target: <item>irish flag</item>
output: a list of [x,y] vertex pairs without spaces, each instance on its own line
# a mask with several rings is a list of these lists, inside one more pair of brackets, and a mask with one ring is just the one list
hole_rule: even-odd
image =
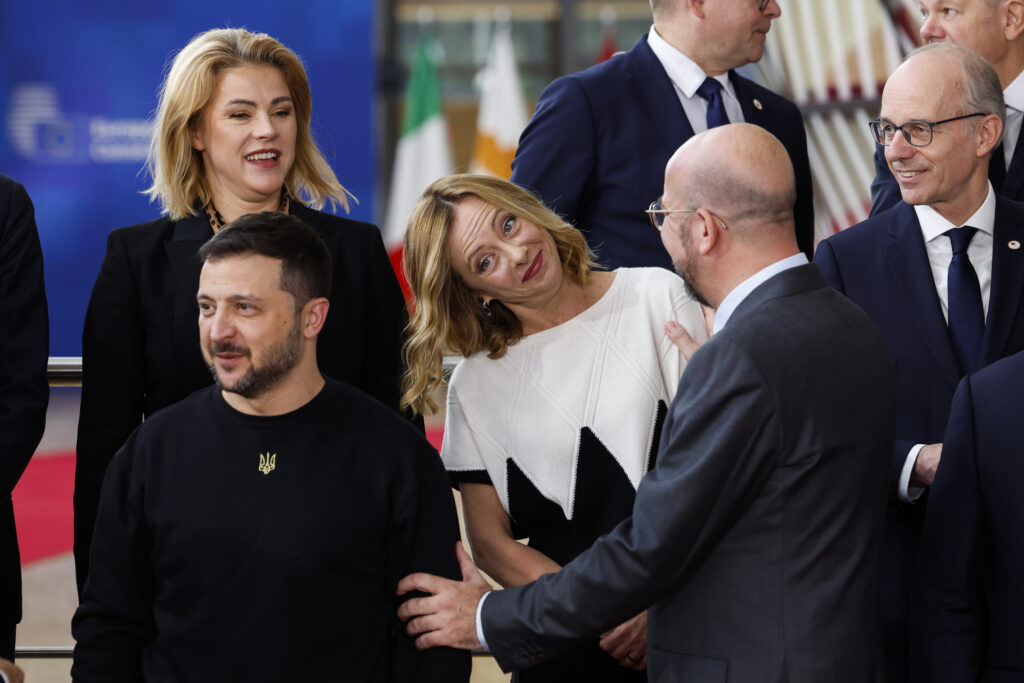
[[438,178],[450,174],[453,167],[446,124],[441,108],[437,74],[431,58],[433,44],[425,38],[419,41],[416,49],[407,90],[401,135],[397,144],[383,235],[390,259],[407,301],[410,297],[409,288],[402,271],[402,243],[410,213],[426,186]]
[[509,178],[511,174],[511,164],[519,138],[527,122],[525,107],[519,80],[514,51],[507,22],[499,22],[485,66],[480,75],[481,96],[476,135],[470,167],[473,172]]

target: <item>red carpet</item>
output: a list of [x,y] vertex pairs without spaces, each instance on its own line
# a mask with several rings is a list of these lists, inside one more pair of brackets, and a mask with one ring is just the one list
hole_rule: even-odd
[[72,502],[75,460],[73,451],[33,458],[13,492],[13,499],[22,565],[71,551],[73,534],[73,522]]
[[[34,457],[13,492],[13,498],[22,565],[72,551],[73,519],[72,502],[75,460],[74,451]],[[443,434],[443,427],[426,429],[427,438],[436,449],[440,450]]]

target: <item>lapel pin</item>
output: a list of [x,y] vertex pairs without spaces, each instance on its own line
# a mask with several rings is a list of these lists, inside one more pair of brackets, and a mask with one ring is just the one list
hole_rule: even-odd
[[1019,250],[1021,247],[1021,242],[1017,240],[1012,240],[1008,242],[1008,247],[1012,250]]
[[756,98],[753,99],[753,104],[755,108],[759,111],[763,109],[763,106],[760,100]]

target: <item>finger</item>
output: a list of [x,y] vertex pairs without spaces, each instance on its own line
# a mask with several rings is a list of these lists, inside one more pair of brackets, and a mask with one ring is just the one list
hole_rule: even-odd
[[681,325],[675,321],[668,321],[664,327],[666,334],[673,343],[680,351],[685,359],[689,361],[693,354],[699,349],[700,345],[695,342]]
[[463,581],[474,583],[484,586],[488,585],[481,575],[476,565],[463,546],[461,541],[456,541],[456,553],[462,575]]
[[450,580],[430,574],[422,573],[414,573],[405,577],[398,583],[397,590],[397,595],[403,595],[412,591],[419,591],[432,594],[439,593],[447,583],[452,583]]
[[428,614],[436,613],[437,609],[432,603],[431,598],[412,598],[400,604],[397,613],[400,620],[405,621]]
[[439,618],[434,614],[426,614],[428,615],[419,616],[409,620],[406,624],[406,633],[413,638],[422,634],[441,629],[442,625]]

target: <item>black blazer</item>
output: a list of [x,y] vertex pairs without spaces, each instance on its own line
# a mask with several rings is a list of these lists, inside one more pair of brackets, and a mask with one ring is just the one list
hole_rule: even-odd
[[[820,242],[814,259],[829,283],[863,309],[885,337],[897,373],[898,409],[897,435],[889,473],[890,505],[885,533],[882,596],[885,643],[891,659],[890,679],[906,680],[909,598],[927,502],[927,493],[914,504],[897,502],[897,480],[912,445],[940,442],[945,431],[953,394],[963,374],[956,358],[936,290],[915,209],[901,201],[895,207]],[[983,365],[1024,349],[1024,250],[1012,248],[1011,243],[1024,241],[1024,204],[997,197],[993,245],[991,289],[983,346]]]
[[895,392],[891,366],[883,340],[862,311],[828,287],[815,266],[807,265],[779,273],[755,289],[739,306],[726,326],[696,353],[686,367],[664,426],[655,467],[640,483],[632,515],[559,572],[522,587],[489,593],[481,611],[486,642],[503,668],[517,668],[551,657],[579,638],[595,635],[651,605],[648,626],[649,679],[663,683],[783,681],[801,683],[878,681],[881,676],[877,598],[880,537],[885,505],[885,475],[895,427]]
[[[213,382],[200,350],[196,296],[201,265],[196,251],[213,233],[206,215],[178,221],[165,218],[112,231],[87,310],[83,335],[83,388],[78,433],[74,502],[75,520],[74,552],[80,593],[87,573],[89,549],[103,477],[110,459],[142,419]],[[292,201],[290,212],[318,231],[332,255],[333,279],[328,318],[316,344],[319,369],[327,376],[349,383],[397,410],[400,396],[401,344],[407,311],[377,227],[316,211]]]
[[49,395],[46,372],[49,348],[49,336],[47,306],[44,287],[42,254],[31,201],[24,188],[12,179],[0,174],[0,630],[21,620],[21,585],[20,560],[11,497],[11,493],[30,460],[43,432]]
[[1024,498],[1020,494],[1020,483],[1024,475],[1024,430],[1021,426],[1021,407],[1024,403],[1024,353],[1017,353],[962,380],[954,397],[948,427],[944,436],[942,457],[930,495],[915,582],[916,601],[911,620],[911,665],[915,680],[942,683],[1021,681],[1024,676],[1024,594],[1020,587],[1024,571]]
[[[663,193],[664,170],[669,157],[694,134],[671,81],[643,36],[631,50],[590,68],[555,80],[542,93],[533,116],[520,139],[512,165],[511,180],[539,194],[546,204],[582,231],[602,267],[658,266],[673,269],[670,259],[644,210]],[[794,103],[734,72],[729,73],[746,122],[761,126],[778,138],[789,152],[795,170],[797,193],[795,211],[797,238],[801,249],[811,258],[814,237],[813,196],[805,130],[801,113]]]

